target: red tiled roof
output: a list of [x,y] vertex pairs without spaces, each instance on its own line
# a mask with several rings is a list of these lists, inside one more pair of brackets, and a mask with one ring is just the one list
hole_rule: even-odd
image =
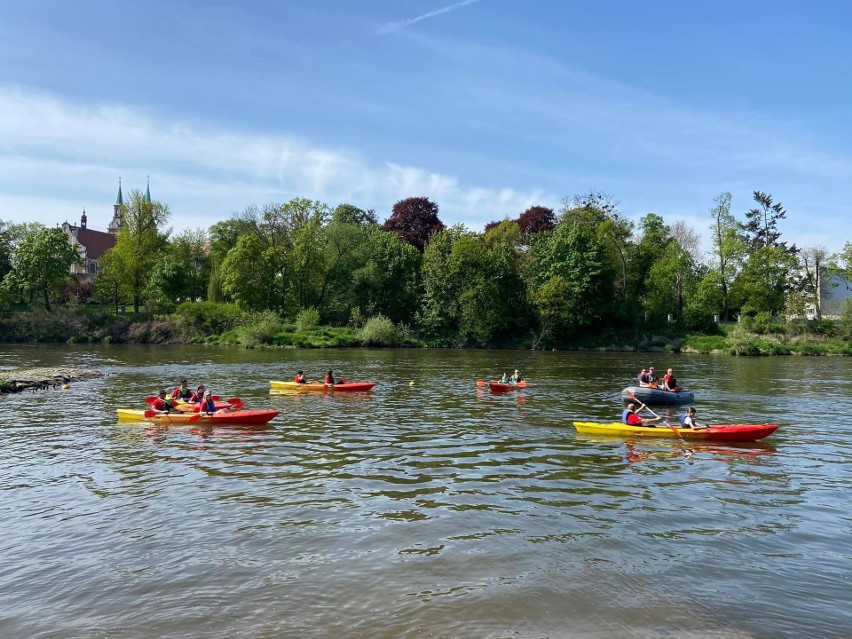
[[116,237],[110,233],[83,228],[78,227],[76,231],[76,238],[86,249],[88,258],[93,259],[98,259],[108,250],[114,246],[116,242]]

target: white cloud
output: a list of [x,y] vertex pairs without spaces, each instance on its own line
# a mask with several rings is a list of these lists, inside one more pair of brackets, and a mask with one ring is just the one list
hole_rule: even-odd
[[321,147],[296,136],[227,130],[196,122],[172,121],[158,114],[120,104],[85,106],[44,94],[0,87],[0,184],[7,195],[0,203],[0,217],[30,216],[34,210],[47,216],[47,223],[60,223],[96,200],[104,217],[109,218],[115,193],[117,176],[124,176],[125,189],[144,188],[146,174],[152,174],[152,193],[172,207],[176,229],[197,224],[183,224],[183,217],[209,224],[249,205],[301,196],[324,200],[332,205],[347,201],[387,216],[394,201],[411,196],[427,196],[440,204],[442,220],[449,223],[461,222],[478,229],[487,221],[515,214],[536,203],[558,200],[544,193],[466,186],[456,177],[393,162],[372,162],[357,150]]

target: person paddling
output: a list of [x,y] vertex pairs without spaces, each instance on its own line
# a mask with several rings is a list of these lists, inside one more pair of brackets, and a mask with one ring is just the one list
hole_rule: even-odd
[[647,406],[642,402],[637,409],[635,403],[630,402],[622,414],[622,421],[624,424],[638,426],[655,427],[655,424],[661,420],[662,418],[658,416],[651,418],[641,418],[638,413]]
[[298,370],[296,375],[294,377],[294,382],[300,384],[305,384],[308,382],[307,381],[304,374],[302,370]]
[[695,429],[705,429],[710,427],[699,423],[695,420],[696,410],[694,407],[689,407],[681,419],[681,425],[686,428]]
[[166,389],[161,389],[158,393],[156,399],[151,404],[151,409],[160,413],[168,413],[179,410],[176,405],[176,400],[171,398],[166,398]]
[[513,374],[510,378],[510,382],[514,384],[516,384],[523,381],[523,378],[520,373],[518,369],[515,369]]
[[335,380],[333,374],[333,370],[329,369],[324,379],[324,384],[331,386],[335,385]]

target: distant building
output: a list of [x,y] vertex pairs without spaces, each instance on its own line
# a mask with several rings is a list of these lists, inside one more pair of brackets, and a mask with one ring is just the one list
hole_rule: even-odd
[[[85,280],[93,280],[97,273],[98,267],[97,260],[116,244],[118,232],[122,225],[122,209],[124,204],[120,178],[119,181],[118,193],[114,206],[113,217],[108,226],[106,232],[87,228],[87,217],[84,207],[79,226],[66,222],[61,227],[67,233],[69,242],[78,252],[82,260],[81,264],[72,265],[71,273]],[[151,202],[149,182],[146,188],[145,198],[147,202]]]
[[852,299],[852,284],[837,275],[831,275],[822,281],[820,307],[823,318],[834,319],[839,317],[841,310],[846,300]]

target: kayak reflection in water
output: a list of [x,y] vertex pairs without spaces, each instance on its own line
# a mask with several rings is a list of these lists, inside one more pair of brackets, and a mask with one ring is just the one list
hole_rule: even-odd
[[660,421],[661,417],[644,418],[640,417],[638,413],[644,408],[646,407],[644,403],[640,404],[638,408],[637,408],[635,403],[631,402],[623,412],[622,415],[622,422],[628,425],[654,427],[656,423]]

